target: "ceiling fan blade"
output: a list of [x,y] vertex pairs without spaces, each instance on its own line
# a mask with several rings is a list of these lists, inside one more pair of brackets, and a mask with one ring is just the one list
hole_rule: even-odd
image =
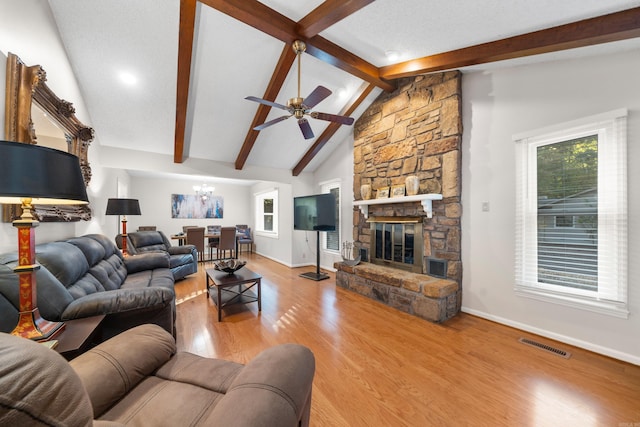
[[314,137],[314,135],[310,125],[307,119],[303,118],[302,118],[297,121],[305,139],[310,139]]
[[282,121],[292,116],[290,115],[285,115],[269,121],[257,126],[253,128],[254,130],[259,131],[264,129],[272,125]]
[[347,125],[352,125],[354,121],[353,117],[349,117],[331,114],[318,112],[313,112],[309,114],[313,117],[313,118],[323,120],[334,122]]
[[273,107],[275,107],[284,110],[288,110],[288,108],[284,105],[269,101],[259,98],[252,96],[248,96],[244,99],[256,102]]
[[333,93],[328,89],[322,86],[318,86],[304,99],[303,104],[308,110],[312,108]]

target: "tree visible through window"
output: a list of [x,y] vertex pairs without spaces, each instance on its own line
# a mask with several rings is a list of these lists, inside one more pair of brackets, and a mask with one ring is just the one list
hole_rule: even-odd
[[256,231],[270,237],[277,237],[278,233],[278,189],[255,194]]
[[273,231],[273,227],[274,221],[273,222],[274,204],[274,200],[271,198],[264,198],[263,201],[263,231]]
[[[586,137],[537,147],[538,252],[538,278],[540,282],[592,290],[597,291],[598,268],[597,213],[598,191],[598,135],[591,135]],[[574,219],[577,224],[574,228]]]
[[626,110],[618,110],[546,129],[530,132],[515,139],[517,144],[516,243],[516,291],[519,295],[573,306],[622,317],[627,317],[627,224],[626,181]]

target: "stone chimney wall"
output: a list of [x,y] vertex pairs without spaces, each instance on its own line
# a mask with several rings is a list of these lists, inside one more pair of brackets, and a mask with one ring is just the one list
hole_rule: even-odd
[[[447,259],[447,278],[461,283],[462,274],[461,255],[461,233],[460,220],[462,209],[460,202],[461,190],[461,143],[462,131],[461,108],[461,74],[458,70],[409,78],[399,79],[395,92],[381,94],[354,125],[354,193],[357,200],[361,199],[360,190],[361,184],[370,184],[374,191],[381,187],[404,184],[407,176],[416,175],[420,180],[419,194],[436,193],[443,195],[443,201],[433,201],[433,218],[427,218],[418,202],[369,206],[369,216],[424,216],[424,266],[428,257]],[[369,226],[358,208],[354,206],[354,222],[353,239],[368,249],[370,241]]]

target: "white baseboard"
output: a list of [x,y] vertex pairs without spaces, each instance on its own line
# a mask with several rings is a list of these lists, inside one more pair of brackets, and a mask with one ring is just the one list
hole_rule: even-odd
[[257,251],[255,251],[256,254],[286,266],[291,268],[292,266],[291,264],[284,261],[265,254]]
[[518,322],[466,307],[462,307],[461,311],[472,315],[512,327],[518,329],[555,340],[613,358],[627,362],[636,365],[640,365],[640,357],[608,348],[589,342],[577,339],[546,330],[538,328],[534,326]]

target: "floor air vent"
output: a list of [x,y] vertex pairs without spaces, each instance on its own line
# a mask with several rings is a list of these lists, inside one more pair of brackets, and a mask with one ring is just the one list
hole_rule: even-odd
[[569,359],[571,355],[569,352],[544,344],[536,341],[521,337],[518,341],[524,344],[541,349],[550,353],[560,356],[564,358]]

